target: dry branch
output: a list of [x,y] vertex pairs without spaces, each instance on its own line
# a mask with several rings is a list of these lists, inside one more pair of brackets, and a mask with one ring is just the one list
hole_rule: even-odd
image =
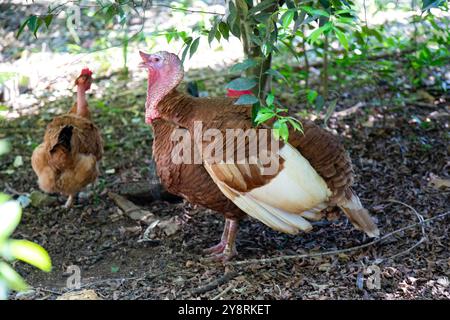
[[205,293],[215,289],[216,288],[228,282],[238,275],[238,273],[234,271],[231,271],[226,273],[222,276],[203,286],[192,290],[191,293],[195,295],[197,295]]
[[435,220],[441,218],[445,216],[450,215],[450,211],[449,211],[424,220],[417,223],[412,224],[393,231],[375,240],[365,244],[344,249],[339,250],[335,250],[323,252],[305,254],[297,255],[289,255],[270,258],[262,259],[253,259],[231,262],[226,263],[232,265],[241,265],[256,264],[276,262],[278,261],[293,260],[331,255],[334,255],[353,251],[371,246],[406,230],[408,230],[423,224],[427,222]]

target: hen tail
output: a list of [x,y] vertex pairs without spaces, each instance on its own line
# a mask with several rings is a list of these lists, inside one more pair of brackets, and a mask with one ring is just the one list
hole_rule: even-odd
[[71,156],[71,141],[73,133],[73,126],[68,125],[62,128],[58,136],[57,142],[50,150],[50,154],[49,165],[61,171],[65,169],[70,165],[72,161]]
[[366,209],[362,205],[358,196],[351,190],[351,195],[350,199],[347,199],[338,205],[344,212],[352,224],[358,229],[363,231],[370,237],[378,237],[380,233],[376,225]]

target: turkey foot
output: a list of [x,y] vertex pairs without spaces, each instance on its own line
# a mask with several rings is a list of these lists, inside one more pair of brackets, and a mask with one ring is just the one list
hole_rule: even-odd
[[224,263],[228,261],[236,255],[237,255],[237,251],[235,245],[235,241],[237,233],[238,227],[238,222],[230,219],[226,219],[223,233],[220,242],[216,245],[210,248],[204,250],[204,252],[208,253],[211,255],[209,259],[210,260],[220,261]]

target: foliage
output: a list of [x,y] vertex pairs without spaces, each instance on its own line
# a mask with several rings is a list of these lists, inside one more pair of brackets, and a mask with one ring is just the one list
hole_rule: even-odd
[[[0,300],[7,299],[9,289],[19,291],[25,291],[28,287],[25,281],[6,261],[21,260],[46,272],[51,272],[51,261],[47,252],[39,245],[27,240],[17,240],[9,238],[21,220],[22,210],[18,201],[11,200],[7,194],[0,193]],[[0,156],[8,151],[8,146],[5,140],[0,140]]]
[[[411,4],[406,6],[404,0],[396,5],[413,13],[410,24],[415,29],[409,40],[403,35],[393,34],[383,26],[370,26],[365,16],[367,2],[339,0],[283,0],[234,0],[227,2],[226,14],[204,12],[205,20],[188,27],[183,26],[154,31],[150,36],[164,36],[168,43],[180,39],[184,46],[181,56],[183,61],[192,57],[197,51],[202,41],[207,41],[210,45],[215,41],[222,43],[236,36],[241,42],[247,58],[230,68],[230,73],[241,75],[227,83],[226,88],[237,90],[252,90],[253,94],[242,96],[236,104],[254,104],[254,123],[261,123],[260,119],[270,120],[266,97],[269,93],[275,96],[281,95],[272,84],[281,82],[293,86],[307,105],[328,113],[336,107],[335,97],[330,98],[330,79],[345,78],[352,73],[357,77],[364,66],[364,62],[377,52],[415,49],[408,57],[412,72],[411,77],[414,86],[420,85],[426,69],[444,64],[449,60],[449,31],[448,18],[437,18],[431,13],[438,8],[448,13],[448,2],[443,0],[411,0]],[[128,37],[127,23],[133,12],[144,18],[147,5],[168,7],[175,11],[190,13],[189,1],[168,5],[155,4],[150,1],[96,1],[95,13],[90,17],[97,23],[107,26],[113,24],[122,26],[122,38],[124,65],[126,71],[127,50],[131,41],[147,41],[141,30]],[[55,17],[64,10],[64,4],[48,8],[47,13],[26,18],[17,32],[18,37],[26,28],[37,37],[39,31],[50,28]],[[311,57],[322,60],[319,87],[313,88],[310,83],[310,61]],[[295,74],[273,58],[280,55],[293,57],[299,63],[303,60],[304,68]],[[390,77],[390,66],[381,62],[366,74],[374,73],[374,81]],[[279,106],[273,110],[273,116],[279,119],[273,124],[281,127],[281,131],[285,132],[284,123],[295,127],[283,112],[275,112]],[[386,10],[393,3],[379,0],[375,2],[378,11]],[[426,36],[425,41],[419,41],[419,35]],[[298,85],[292,79],[299,79],[302,85]],[[355,70],[347,69],[343,72],[345,66]],[[287,139],[287,134],[280,137]]]

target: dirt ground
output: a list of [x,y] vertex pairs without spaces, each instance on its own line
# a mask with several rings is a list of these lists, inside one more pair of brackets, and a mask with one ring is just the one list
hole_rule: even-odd
[[[29,293],[12,294],[11,299],[54,299],[66,292],[75,290],[67,287],[68,267],[74,265],[80,268],[82,289],[92,289],[101,297],[107,299],[193,299],[197,298],[254,299],[450,299],[449,215],[424,224],[425,238],[417,247],[413,247],[424,236],[419,226],[402,231],[364,248],[332,255],[268,262],[263,259],[287,255],[308,254],[355,247],[372,241],[352,227],[338,211],[330,212],[328,220],[318,222],[311,233],[292,236],[279,233],[252,219],[243,220],[237,240],[239,255],[233,262],[251,259],[260,261],[243,265],[222,265],[204,260],[202,249],[215,244],[219,239],[223,224],[222,215],[183,202],[159,200],[139,201],[139,205],[162,219],[172,218],[179,228],[172,236],[158,235],[147,241],[142,241],[147,226],[122,214],[108,195],[111,191],[121,194],[131,183],[151,183],[151,130],[138,120],[130,121],[143,112],[138,101],[143,99],[140,87],[134,97],[116,95],[107,100],[110,112],[104,112],[97,100],[93,100],[94,120],[100,125],[106,142],[105,157],[102,163],[102,176],[96,184],[83,193],[74,208],[66,210],[61,207],[65,199],[59,198],[58,203],[36,208],[30,206],[25,209],[23,220],[13,237],[35,241],[47,249],[53,261],[53,272],[46,274],[18,261],[14,266],[34,288]],[[448,154],[448,96],[436,96],[437,106],[432,108],[425,103],[408,104],[404,107],[372,107],[366,103],[351,109],[340,107],[330,121],[331,130],[340,135],[353,160],[356,179],[354,188],[377,221],[383,235],[418,222],[418,215],[428,219],[449,211],[449,190],[436,188],[436,176],[448,179],[450,164]],[[46,122],[70,104],[70,98],[41,106],[39,116],[25,116],[5,122],[5,130],[13,145],[12,152],[3,159],[0,166],[1,186],[7,193],[27,193],[37,189],[36,178],[29,164],[32,150],[42,137]],[[367,284],[370,267],[380,269],[380,287],[370,289]],[[12,164],[19,153],[25,163],[17,168]],[[120,105],[121,111],[113,112]],[[344,101],[342,105],[353,105]]]

